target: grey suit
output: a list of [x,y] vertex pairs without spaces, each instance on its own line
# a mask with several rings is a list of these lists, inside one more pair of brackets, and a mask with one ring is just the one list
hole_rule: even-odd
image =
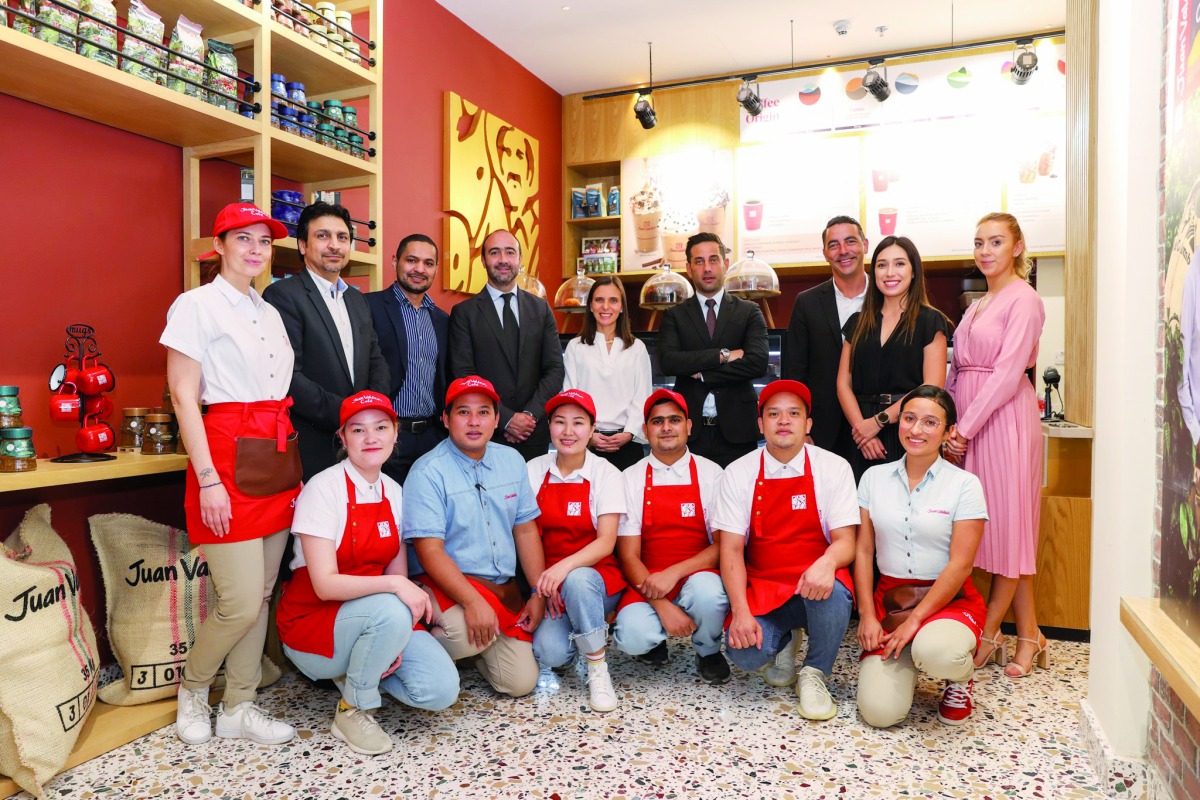
[[455,305],[450,314],[449,346],[450,370],[454,379],[476,374],[490,380],[500,397],[500,420],[493,440],[501,444],[509,444],[503,437],[503,431],[514,413],[529,411],[537,418],[537,426],[527,440],[515,446],[527,461],[549,451],[549,433],[544,411],[545,403],[561,390],[565,372],[560,341],[552,311],[546,301],[525,291],[515,289],[519,321],[519,352],[515,364],[503,346],[503,327],[494,302],[486,286],[480,293]]
[[263,298],[280,312],[295,354],[295,366],[290,391],[294,404],[292,411],[293,424],[299,435],[298,443],[306,481],[336,462],[337,443],[335,434],[339,424],[340,405],[345,398],[365,389],[387,394],[390,389],[390,377],[387,365],[381,354],[367,301],[359,291],[351,287],[343,295],[352,329],[354,376],[352,380],[336,325],[314,281],[304,270],[293,277],[274,283],[264,291]]

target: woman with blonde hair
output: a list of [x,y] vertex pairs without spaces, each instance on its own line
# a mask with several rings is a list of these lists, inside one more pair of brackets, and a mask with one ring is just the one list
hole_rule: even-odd
[[[948,454],[981,479],[990,519],[985,525],[974,566],[993,574],[982,638],[975,660],[977,669],[995,660],[1010,677],[1026,677],[1036,665],[1045,669],[1049,663],[1048,645],[1037,624],[1034,591],[1042,477],[1042,434],[1034,386],[1024,373],[1035,364],[1045,315],[1042,301],[1028,281],[1031,268],[1024,237],[1015,216],[995,212],[979,220],[974,241],[974,261],[987,280],[988,292],[968,308],[954,337],[953,363],[946,383],[959,411],[959,421],[946,446]],[[1013,660],[1009,663],[1000,624],[1011,605],[1019,637]]]

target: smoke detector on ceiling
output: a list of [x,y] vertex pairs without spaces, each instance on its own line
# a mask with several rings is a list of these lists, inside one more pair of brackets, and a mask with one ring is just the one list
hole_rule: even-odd
[[843,20],[839,20],[833,23],[833,28],[838,36],[844,36],[848,34],[851,22],[844,19]]

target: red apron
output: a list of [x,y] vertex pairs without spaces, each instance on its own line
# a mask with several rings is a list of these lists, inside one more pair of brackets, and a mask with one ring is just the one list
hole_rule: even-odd
[[[645,476],[641,544],[641,561],[651,573],[659,572],[673,565],[694,557],[710,545],[705,523],[696,463],[694,456],[689,462],[691,483],[686,485],[653,486],[653,468],[647,463]],[[639,602],[648,602],[632,586],[617,606],[618,613],[626,606]],[[688,575],[679,581],[666,599],[674,601]],[[718,573],[713,568],[699,571]]]
[[[751,538],[746,542],[745,559],[747,582],[747,600],[751,613],[756,616],[764,615],[779,608],[796,595],[797,585],[803,573],[824,554],[829,544],[821,528],[810,461],[806,448],[804,474],[796,477],[769,480],[765,478],[765,453],[760,455],[760,467],[751,506]],[[853,594],[853,583],[848,569],[843,567],[836,571],[835,578]]]
[[210,405],[204,417],[205,432],[212,461],[218,477],[206,479],[209,484],[217,479],[221,481],[230,499],[232,517],[229,521],[229,533],[224,537],[217,537],[201,518],[199,482],[191,462],[187,467],[185,487],[185,513],[190,544],[214,544],[247,541],[265,537],[290,527],[293,519],[295,499],[301,488],[299,483],[295,488],[266,497],[252,497],[239,492],[235,480],[236,446],[238,436],[245,436],[276,439],[280,444],[294,432],[288,411],[293,401],[288,397],[279,401],[267,400],[250,403],[223,403]]
[[[381,501],[376,503],[358,503],[354,484],[347,473],[345,478],[348,497],[346,526],[336,552],[338,573],[346,575],[363,576],[380,576],[399,553],[400,533],[393,516],[391,506],[384,493]],[[331,658],[334,654],[334,624],[343,601],[323,600],[317,596],[307,567],[300,567],[284,586],[275,616],[281,641],[294,650]]]
[[[519,614],[507,609],[496,595],[480,583],[469,576],[463,575],[490,606],[496,615],[501,634],[521,641],[532,642],[532,634],[517,625]],[[439,607],[443,613],[458,603],[443,591],[428,574],[424,573],[412,579],[427,587],[434,595]]]
[[[550,483],[549,469],[537,496],[537,500],[541,513],[537,521],[542,540],[546,567],[550,567],[595,541],[597,532],[590,519],[590,481]],[[604,581],[606,595],[610,596],[620,592],[628,586],[614,556],[611,552],[592,565]]]
[[[923,622],[921,627],[935,620],[944,619],[953,619],[966,625],[975,635],[977,649],[981,641],[982,627],[986,613],[986,605],[968,576],[962,588],[964,597],[953,600]],[[933,584],[933,580],[902,579],[881,575],[875,587],[873,598],[877,620],[881,620],[886,616],[882,598],[887,591],[899,586],[908,585],[929,586]],[[860,656],[860,661],[871,655],[881,655],[882,648],[868,652],[864,651]]]

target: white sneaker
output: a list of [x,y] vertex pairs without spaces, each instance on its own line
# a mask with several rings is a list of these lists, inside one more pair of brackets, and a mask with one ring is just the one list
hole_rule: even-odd
[[218,709],[216,725],[216,736],[226,738],[245,738],[264,745],[274,745],[286,743],[295,736],[295,730],[289,725],[270,716],[260,707],[248,700],[239,704],[230,711],[223,702]]
[[836,716],[837,710],[827,689],[826,678],[822,671],[816,668],[806,666],[800,670],[796,688],[800,703],[800,713],[802,717],[812,720],[822,721],[830,719]]
[[175,725],[178,738],[189,745],[201,744],[210,740],[212,735],[211,708],[207,701],[209,688],[190,690],[180,685],[178,692],[177,716]]
[[777,687],[784,687],[791,686],[796,680],[795,658],[797,644],[800,634],[800,629],[792,631],[792,637],[789,643],[782,648],[777,654],[773,664],[767,667],[764,674],[764,679],[767,684]]
[[352,751],[365,755],[377,755],[393,750],[393,743],[390,737],[376,721],[372,712],[356,708],[342,709],[339,703],[331,729],[331,734],[336,738],[346,743]]
[[607,661],[595,663],[589,662],[588,667],[589,703],[594,711],[603,713],[614,710],[618,705],[618,700],[609,673]]

